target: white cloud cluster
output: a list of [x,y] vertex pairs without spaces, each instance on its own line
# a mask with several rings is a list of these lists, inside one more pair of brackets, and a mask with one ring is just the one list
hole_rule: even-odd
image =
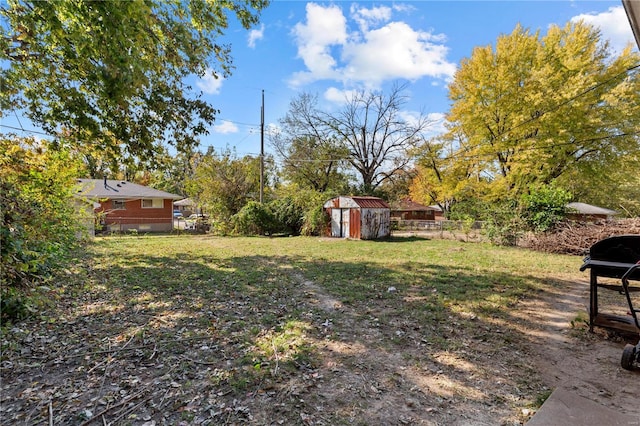
[[609,8],[606,12],[590,14],[583,14],[573,17],[570,21],[575,22],[581,20],[600,29],[603,39],[609,40],[611,48],[618,54],[630,43],[635,44],[633,33],[623,6],[616,6]]
[[349,10],[351,20],[356,24],[357,29],[351,29],[342,9],[337,5],[323,6],[309,2],[306,7],[306,21],[298,23],[293,30],[293,35],[298,48],[298,55],[304,62],[306,70],[295,73],[289,81],[294,87],[321,80],[334,80],[372,88],[379,87],[383,81],[398,79],[416,80],[426,76],[445,79],[452,78],[457,66],[446,59],[448,48],[443,44],[444,36],[414,29],[404,22],[392,20],[393,12],[401,9],[383,6],[368,8],[355,4]]
[[212,130],[216,133],[225,134],[233,133],[237,133],[238,129],[237,125],[232,122],[225,120],[223,120],[219,125],[215,125]]
[[248,46],[253,49],[255,46],[257,41],[262,39],[264,36],[264,24],[262,24],[259,29],[251,29],[248,35]]
[[221,76],[215,74],[215,73],[212,69],[208,69],[204,77],[200,79],[196,82],[196,86],[203,92],[207,94],[219,94],[223,83],[225,79]]

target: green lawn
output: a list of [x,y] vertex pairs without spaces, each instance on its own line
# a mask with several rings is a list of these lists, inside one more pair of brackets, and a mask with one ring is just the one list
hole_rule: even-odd
[[[17,326],[5,336],[3,360],[15,363],[14,377],[26,377],[34,368],[55,367],[55,378],[49,378],[59,396],[50,399],[51,412],[45,397],[26,399],[25,388],[43,394],[39,386],[20,379],[4,389],[18,421],[41,421],[52,415],[58,424],[90,420],[124,424],[148,421],[193,424],[397,424],[423,422],[446,423],[472,416],[486,424],[517,423],[523,407],[534,407],[548,390],[518,351],[524,350],[525,338],[511,324],[527,324],[516,312],[518,301],[580,277],[580,258],[539,253],[478,243],[404,238],[378,242],[315,238],[226,238],[206,236],[145,236],[99,237],[63,276],[63,291],[55,292],[56,302],[43,312],[44,318],[25,327]],[[32,344],[49,337],[48,345]]]

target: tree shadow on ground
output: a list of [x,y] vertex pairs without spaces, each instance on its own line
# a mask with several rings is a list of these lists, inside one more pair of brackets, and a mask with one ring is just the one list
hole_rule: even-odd
[[[419,262],[402,262],[390,269],[374,263],[316,260],[301,256],[246,256],[224,257],[205,252],[152,256],[120,252],[118,258],[94,258],[76,284],[83,286],[74,294],[62,295],[58,308],[49,312],[46,321],[26,323],[12,331],[3,359],[3,391],[4,419],[10,422],[42,423],[50,419],[57,424],[83,424],[141,422],[204,424],[347,424],[354,421],[366,424],[454,423],[495,424],[513,420],[519,408],[529,406],[546,389],[522,355],[524,337],[518,328],[509,328],[517,301],[550,284],[538,277]],[[337,302],[329,306],[318,302],[322,297]]]

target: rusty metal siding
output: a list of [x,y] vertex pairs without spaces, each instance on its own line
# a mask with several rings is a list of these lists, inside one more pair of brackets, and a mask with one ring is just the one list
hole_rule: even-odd
[[348,236],[351,238],[358,239],[361,237],[361,210],[353,208],[349,210],[349,232]]
[[361,209],[361,228],[360,239],[371,239],[384,238],[390,236],[390,209],[376,208],[374,209]]

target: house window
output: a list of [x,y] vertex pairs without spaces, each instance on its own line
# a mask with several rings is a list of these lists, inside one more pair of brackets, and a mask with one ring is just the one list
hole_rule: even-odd
[[163,208],[164,204],[163,199],[142,199],[142,208]]
[[125,200],[118,200],[114,199],[113,201],[112,199],[112,208],[115,209],[125,209]]

